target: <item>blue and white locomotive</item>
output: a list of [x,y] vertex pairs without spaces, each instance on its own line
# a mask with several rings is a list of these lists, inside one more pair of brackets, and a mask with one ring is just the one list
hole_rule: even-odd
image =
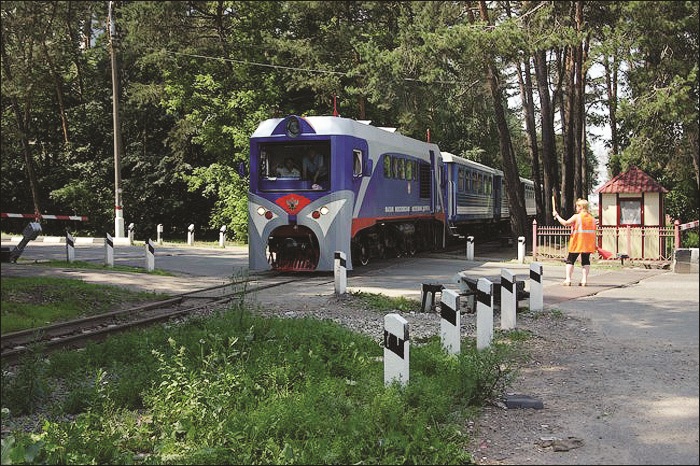
[[395,133],[392,129],[375,127],[366,122],[332,116],[315,116],[303,117],[293,115],[263,121],[250,138],[249,245],[249,270],[312,271],[333,271],[336,250],[346,253],[346,268],[351,270],[354,264],[367,264],[370,258],[414,254],[418,251],[444,248],[448,238],[463,225],[482,222],[497,222],[501,220],[502,172],[447,153],[441,153],[437,145],[420,141]]

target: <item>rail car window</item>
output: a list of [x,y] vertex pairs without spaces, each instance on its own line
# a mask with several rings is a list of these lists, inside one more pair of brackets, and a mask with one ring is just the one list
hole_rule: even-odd
[[261,187],[265,190],[288,189],[329,189],[330,159],[330,145],[326,142],[315,142],[311,143],[285,144],[278,143],[261,145],[259,154],[259,178],[262,182]]
[[362,176],[363,171],[362,164],[362,151],[357,149],[353,150],[353,176],[358,177]]

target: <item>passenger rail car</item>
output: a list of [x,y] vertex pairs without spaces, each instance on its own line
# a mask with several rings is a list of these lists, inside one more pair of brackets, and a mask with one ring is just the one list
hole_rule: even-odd
[[418,251],[444,248],[448,238],[466,225],[498,221],[502,214],[500,210],[502,185],[497,170],[448,153],[441,153],[437,145],[403,136],[390,129],[372,126],[368,123],[335,116],[290,116],[263,121],[250,138],[249,245],[249,269],[254,270],[305,271],[333,271],[336,251],[346,254],[346,268],[351,271],[354,265],[366,264],[370,258],[413,254]]

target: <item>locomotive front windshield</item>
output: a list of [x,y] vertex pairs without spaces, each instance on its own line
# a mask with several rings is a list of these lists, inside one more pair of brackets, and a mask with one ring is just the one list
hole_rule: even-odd
[[329,142],[316,142],[302,141],[293,143],[270,143],[261,145],[259,154],[259,179],[261,188],[266,191],[279,190],[330,190],[330,179],[331,167],[330,146]]

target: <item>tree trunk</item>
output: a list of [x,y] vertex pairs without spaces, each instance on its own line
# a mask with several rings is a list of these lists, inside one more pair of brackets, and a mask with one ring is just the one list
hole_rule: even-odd
[[550,97],[546,58],[546,51],[540,50],[535,53],[535,68],[538,90],[540,98],[542,137],[542,157],[544,181],[544,191],[545,217],[548,225],[553,225],[553,220],[551,214],[552,210],[555,206],[552,205],[551,198],[558,199],[560,195],[558,183],[558,166],[556,152],[556,146],[554,134],[554,117]]

